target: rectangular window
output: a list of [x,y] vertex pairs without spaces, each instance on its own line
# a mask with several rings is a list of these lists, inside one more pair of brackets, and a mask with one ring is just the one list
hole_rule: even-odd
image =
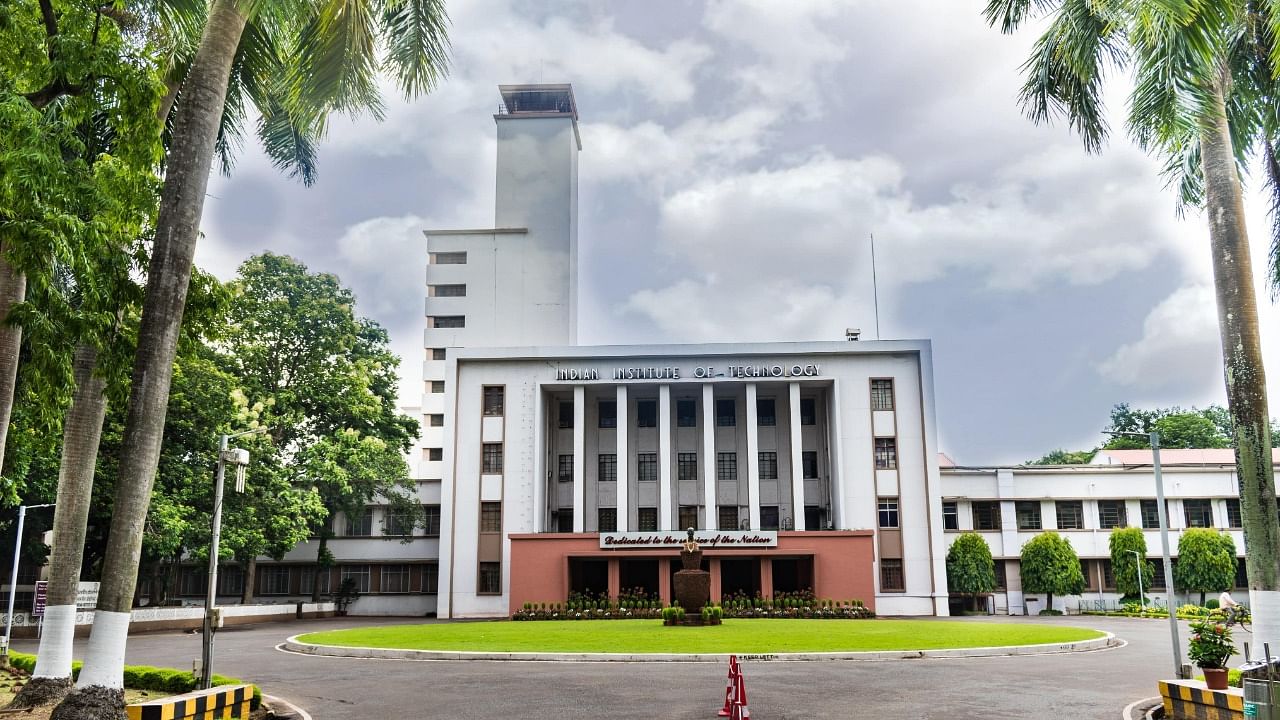
[[730,398],[723,398],[715,400],[716,418],[716,425],[719,427],[732,427],[736,426],[736,404],[734,399]]
[[574,404],[570,401],[562,401],[558,403],[558,427],[561,429],[570,429],[574,427]]
[[1165,580],[1164,567],[1162,559],[1157,558],[1151,565],[1153,569],[1153,575],[1149,581],[1149,587],[1153,589],[1165,589],[1167,585]]
[[598,508],[598,532],[615,532],[617,528],[617,512],[616,508]]
[[698,528],[697,506],[679,506],[679,525],[678,529]]
[[481,502],[481,509],[480,526],[479,531],[482,533],[500,533],[502,528],[502,511],[500,502]]
[[944,501],[942,504],[942,513],[945,530],[959,530],[958,515],[958,502],[954,501]]
[[877,470],[884,469],[896,469],[897,465],[896,446],[896,438],[875,438],[875,462]]
[[737,480],[737,458],[736,453],[728,452],[722,452],[717,454],[717,480],[730,481]]
[[467,254],[464,250],[463,252],[442,252],[430,253],[430,264],[437,265],[447,265],[466,264],[467,260]]
[[439,284],[435,285],[429,285],[429,296],[434,297],[465,297],[467,294],[467,286],[464,284]]
[[483,414],[486,416],[502,416],[504,413],[504,388],[500,386],[487,386],[483,388]]
[[1007,565],[1005,561],[1001,560],[995,560],[994,563],[996,589],[1001,590],[1007,589]]
[[465,316],[459,315],[452,316],[428,316],[428,327],[433,328],[450,329],[465,328]]
[[1206,499],[1184,499],[1183,504],[1185,521],[1188,528],[1209,528],[1214,527],[1212,513],[1211,501]]
[[423,528],[425,536],[436,537],[440,535],[441,510],[440,505],[423,505]]
[[226,565],[219,568],[218,579],[218,595],[239,595],[243,593],[244,587],[244,573],[242,567],[235,565]]
[[1125,502],[1120,500],[1098,500],[1099,527],[1103,529],[1109,529],[1126,526],[1127,522]]
[[1084,530],[1083,511],[1083,500],[1060,500],[1055,502],[1055,507],[1058,530]]
[[1115,582],[1112,564],[1109,559],[1098,560],[1101,566],[1103,577],[1103,589],[1108,590],[1115,590]]
[[801,455],[802,459],[802,474],[804,479],[816,479],[818,475],[817,451],[802,451]]
[[427,448],[427,460],[437,462],[443,460],[443,448]]
[[1234,588],[1248,588],[1246,557],[1238,557],[1237,561]]
[[901,592],[905,590],[902,559],[881,559],[881,590],[887,592]]
[[495,595],[501,594],[501,565],[497,562],[480,562],[479,566],[477,594]]
[[637,453],[637,480],[643,482],[650,482],[658,480],[658,466],[656,453]]
[[1140,510],[1142,522],[1143,529],[1155,529],[1159,528],[1159,508],[1156,500],[1150,499],[1140,500]]
[[413,519],[406,514],[397,512],[390,506],[384,507],[384,534],[403,537],[412,535],[414,528],[414,524]]
[[440,394],[445,392],[445,381],[433,380],[430,384],[430,392],[434,394]]
[[878,501],[878,522],[880,528],[894,529],[899,527],[899,511],[897,498],[880,498]]
[[198,595],[202,595],[207,593],[207,583],[208,577],[206,569],[201,567],[185,567],[181,569],[180,580],[180,594],[185,596]]
[[801,425],[807,425],[811,426],[816,424],[816,400],[813,398],[801,398],[800,405]]
[[695,400],[691,399],[680,399],[676,401],[677,427],[697,427],[697,405]]
[[562,454],[558,456],[558,479],[562,482],[570,482],[574,480],[574,469],[573,464],[574,456],[570,454]]
[[410,591],[409,566],[404,564],[381,565],[380,593],[406,593]]
[[678,471],[677,476],[679,481],[696,481],[698,477],[697,464],[697,453],[678,453],[677,462],[677,467]]
[[370,565],[349,565],[341,567],[339,578],[340,583],[344,583],[348,580],[354,580],[357,590],[361,593],[368,593],[370,590]]
[[762,505],[760,508],[761,518],[761,530],[777,530],[779,527],[779,507],[771,505],[769,506]]
[[638,530],[643,532],[646,531],[651,532],[657,530],[657,508],[651,507],[645,508],[638,508]]
[[1226,506],[1226,510],[1229,528],[1242,528],[1242,517],[1241,504],[1239,498],[1229,498],[1225,500]]
[[650,399],[648,400],[638,400],[636,405],[637,411],[637,428],[653,428],[657,427],[657,401]]
[[431,359],[434,361],[442,361],[446,359],[446,348],[432,348],[431,351]]
[[617,482],[617,458],[616,454],[602,454],[598,456],[598,482]]
[[1018,530],[1042,530],[1041,509],[1041,503],[1038,501],[1017,501],[1015,504],[1015,512]]
[[563,508],[557,513],[553,513],[553,517],[556,521],[557,527],[557,531],[563,533],[572,533],[574,520],[572,508]]
[[758,426],[776,426],[776,409],[775,400],[771,398],[757,398],[757,422]]
[[759,452],[759,474],[761,480],[776,480],[778,476],[777,459],[777,452]]
[[442,427],[444,424],[444,414],[429,414],[429,422],[430,426],[435,427]]
[[996,501],[976,501],[971,503],[974,529],[978,531],[992,531],[1001,529],[1001,520],[1000,503]]
[[739,508],[736,506],[719,506],[718,511],[718,529],[723,530],[734,530],[738,529],[738,520]]
[[893,379],[873,379],[870,386],[871,396],[871,410],[894,410],[894,404]]
[[271,565],[262,567],[259,586],[259,593],[263,595],[289,595],[290,586],[290,566]]
[[438,594],[438,582],[439,568],[438,563],[426,563],[422,567],[421,591],[425,594]]
[[502,443],[482,443],[482,468],[481,472],[485,474],[499,474],[503,472],[504,460]]
[[[300,578],[299,593],[303,595],[310,595],[314,590],[316,578],[316,568],[311,566],[303,566],[301,570]],[[321,577],[321,584],[322,588],[327,587],[328,570],[326,567]]]
[[372,535],[372,521],[373,513],[372,508],[366,508],[358,514],[346,514],[345,536],[364,537]]
[[598,428],[617,428],[617,405],[616,401],[600,401],[598,405]]

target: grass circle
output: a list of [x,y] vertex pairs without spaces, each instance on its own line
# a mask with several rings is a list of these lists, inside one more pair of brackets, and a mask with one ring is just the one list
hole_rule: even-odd
[[1089,629],[1044,624],[882,619],[867,620],[727,619],[719,626],[693,627],[667,627],[654,620],[489,622],[466,622],[372,627],[303,634],[296,641],[307,644],[396,649],[476,652],[737,654],[925,650],[1070,643],[1099,638],[1105,633]]

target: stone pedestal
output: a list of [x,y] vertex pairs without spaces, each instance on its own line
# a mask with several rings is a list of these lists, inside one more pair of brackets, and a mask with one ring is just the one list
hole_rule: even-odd
[[700,617],[702,609],[710,600],[710,573],[700,569],[702,552],[698,550],[681,552],[682,565],[683,569],[675,573],[673,593],[677,604],[684,609],[687,617]]

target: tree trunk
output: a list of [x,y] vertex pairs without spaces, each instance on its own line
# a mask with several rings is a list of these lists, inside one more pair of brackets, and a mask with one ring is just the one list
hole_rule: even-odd
[[1046,606],[1041,612],[1044,610],[1053,610],[1053,593],[1047,593],[1047,597]]
[[4,254],[5,244],[0,239],[0,472],[3,468],[7,437],[15,391],[22,332],[21,326],[6,322],[11,309],[14,305],[23,301],[25,297],[26,281],[25,275],[9,264]]
[[244,579],[242,596],[241,601],[243,605],[253,604],[255,595],[256,558],[251,558],[242,564],[244,569]]
[[1276,549],[1280,541],[1280,523],[1277,518],[1264,367],[1259,342],[1257,307],[1241,187],[1225,111],[1222,85],[1215,87],[1218,113],[1201,128],[1201,149],[1215,286],[1229,410],[1233,425],[1237,471],[1246,544],[1245,553],[1256,646],[1263,642],[1280,643],[1280,565]]
[[76,604],[96,462],[106,410],[105,380],[95,373],[98,355],[96,348],[81,344],[74,353],[73,364],[75,391],[65,420],[63,446],[55,511],[46,605],[41,638],[33,676],[13,700],[10,707],[23,708],[50,703],[71,691],[72,647],[75,630]]
[[326,567],[328,533],[327,520],[325,527],[320,530],[320,544],[317,553],[317,558],[312,596],[312,602],[317,603],[321,601],[322,594],[322,590],[320,582],[321,573]]
[[176,115],[149,267],[110,531],[104,562],[98,605],[83,668],[75,691],[54,711],[53,720],[121,717],[123,704],[123,668],[130,610],[136,582],[144,525],[159,456],[174,359],[216,139],[223,110],[231,67],[247,19],[234,0],[213,0],[197,54],[183,86],[183,100]]

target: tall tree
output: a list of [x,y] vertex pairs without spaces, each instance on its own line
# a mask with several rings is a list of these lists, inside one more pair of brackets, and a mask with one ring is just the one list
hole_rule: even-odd
[[1084,578],[1078,556],[1068,541],[1056,532],[1048,531],[1035,536],[1022,547],[1020,558],[1020,567],[1022,586],[1025,592],[1047,594],[1046,611],[1053,612],[1053,595],[1076,595],[1084,590]]
[[1112,529],[1109,539],[1109,549],[1114,578],[1117,590],[1124,597],[1137,597],[1151,589],[1151,582],[1154,576],[1154,565],[1146,558],[1147,550],[1145,535],[1141,529],[1132,527]]
[[1036,460],[1027,461],[1025,465],[1067,465],[1088,464],[1098,450],[1070,451],[1063,449],[1056,449]]
[[1183,531],[1178,544],[1178,562],[1174,567],[1174,579],[1177,589],[1189,592],[1198,592],[1201,606],[1205,604],[1206,593],[1227,590],[1234,586],[1237,566],[1236,548],[1230,535],[1207,528],[1191,528]]
[[1132,0],[1107,4],[1082,0],[988,0],[986,20],[1012,33],[1034,14],[1049,14],[1050,22],[1026,64],[1022,103],[1033,120],[1041,123],[1056,115],[1065,117],[1090,151],[1099,151],[1108,134],[1101,96],[1105,71],[1114,67],[1132,72],[1134,84],[1129,100],[1128,129],[1140,146],[1160,157],[1183,205],[1202,207],[1208,226],[1226,385],[1248,548],[1246,555],[1256,637],[1280,641],[1280,523],[1277,519],[1264,368],[1261,354],[1249,243],[1244,218],[1241,167],[1260,157],[1272,189],[1280,194],[1278,90],[1276,82],[1280,58],[1275,32],[1280,26],[1280,9],[1273,0]]
[[972,532],[964,532],[957,537],[949,549],[946,560],[946,567],[949,592],[967,595],[973,605],[979,595],[990,593],[996,588],[995,568],[989,545],[980,534]]

